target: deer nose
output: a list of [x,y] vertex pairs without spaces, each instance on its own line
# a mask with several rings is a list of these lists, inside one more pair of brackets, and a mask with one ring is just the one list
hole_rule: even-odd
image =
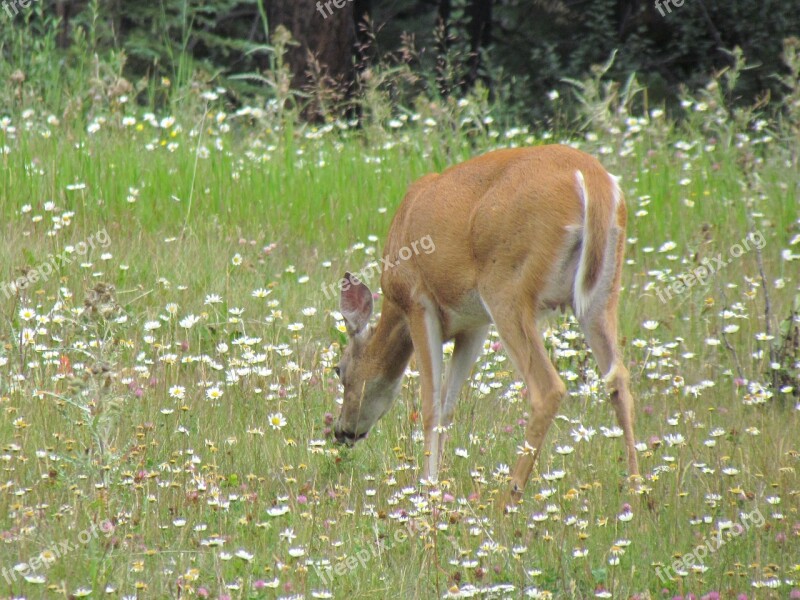
[[338,418],[334,426],[334,436],[338,444],[345,444],[349,446],[352,446],[354,442],[354,436],[345,431],[341,424],[341,420]]
[[366,432],[359,435],[344,430],[338,421],[334,428],[334,436],[337,442],[349,446],[353,446],[358,441],[366,437]]
[[334,436],[337,442],[341,444],[345,442],[345,436],[338,421],[337,422],[334,427]]

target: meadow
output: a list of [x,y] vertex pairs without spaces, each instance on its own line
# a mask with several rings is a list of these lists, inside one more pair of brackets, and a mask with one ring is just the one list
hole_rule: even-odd
[[[726,101],[735,82],[730,72],[684,103],[680,122],[623,94],[585,94],[586,125],[568,132],[521,128],[475,97],[398,109],[361,127],[345,120],[310,125],[283,113],[279,106],[228,108],[222,89],[196,89],[190,101],[197,109],[150,113],[119,96],[84,120],[51,113],[32,102],[0,117],[0,232],[0,315],[0,444],[0,598],[705,598],[800,598],[800,400],[798,382],[800,89],[777,111],[733,107]],[[570,313],[543,322],[541,334],[569,390],[520,505],[504,516],[492,508],[523,443],[527,393],[493,331],[462,395],[438,485],[419,484],[422,444],[417,382],[412,364],[393,408],[366,440],[349,449],[335,444],[330,430],[342,394],[333,370],[346,337],[332,288],[345,270],[358,271],[377,261],[394,210],[411,180],[492,148],[565,142],[594,154],[621,179],[630,215],[619,322],[636,403],[636,431],[642,480],[637,486],[626,478],[623,444],[595,364]]]

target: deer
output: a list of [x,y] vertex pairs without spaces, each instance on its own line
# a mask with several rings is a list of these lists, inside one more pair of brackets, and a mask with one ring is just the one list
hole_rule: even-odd
[[[422,482],[437,483],[445,443],[462,387],[484,346],[490,325],[494,323],[503,347],[527,386],[530,410],[524,433],[525,443],[500,500],[506,509],[519,501],[567,389],[549,358],[538,324],[542,316],[570,307],[597,362],[624,438],[629,478],[639,477],[634,434],[634,414],[629,375],[617,340],[618,312],[627,212],[618,178],[608,173],[597,159],[570,146],[555,145],[495,150],[421,178],[410,185],[390,225],[383,253],[385,268],[381,273],[382,309],[376,324],[372,325],[373,294],[366,284],[347,271],[340,283],[340,309],[348,339],[335,370],[343,387],[342,406],[333,429],[337,442],[351,446],[364,437],[392,406],[413,353],[419,375],[424,446]],[[403,250],[427,235],[435,242],[435,251],[397,260]],[[443,343],[455,342],[444,374]]]

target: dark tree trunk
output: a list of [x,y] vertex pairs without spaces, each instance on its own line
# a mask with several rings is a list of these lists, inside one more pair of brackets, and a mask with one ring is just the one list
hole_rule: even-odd
[[642,14],[641,5],[641,0],[617,0],[617,9],[618,35],[620,40],[624,40],[630,32],[635,30]]
[[[355,62],[354,67],[355,71],[354,75],[355,85],[350,88],[350,95],[352,99],[360,93],[359,87],[363,76],[368,69],[376,52],[375,35],[372,19],[372,0],[353,0],[353,16],[355,31],[355,45],[354,52]],[[363,115],[363,105],[358,102],[353,102],[347,107],[346,114],[349,119],[354,119],[361,123]]]
[[371,18],[372,8],[372,0],[354,0],[353,5],[353,15],[355,30],[355,66],[356,72],[360,75],[369,65],[375,51],[373,23]]
[[365,49],[370,46],[372,39],[370,31],[370,25],[372,9],[372,0],[354,0],[353,5],[353,16],[355,27],[356,40],[359,50]]
[[465,83],[467,89],[471,88],[479,78],[491,89],[491,82],[487,73],[481,73],[482,61],[482,51],[490,45],[491,41],[492,11],[492,0],[470,0],[468,8],[468,14],[470,18],[469,26],[470,44],[470,56],[469,69]]
[[72,0],[56,0],[56,14],[60,21],[60,26],[57,37],[57,43],[60,48],[65,49],[69,47],[70,41],[70,30],[73,11],[78,12]]
[[349,90],[354,80],[353,54],[356,40],[353,3],[346,0],[270,0],[267,5],[270,33],[274,32],[275,28],[282,24],[300,45],[289,47],[286,58],[293,72],[292,87],[296,89],[308,89],[312,84],[316,85],[318,77],[311,74],[316,70],[312,58],[318,62],[321,69],[319,74],[333,82],[342,89]]
[[449,83],[449,76],[447,72],[449,46],[450,38],[450,20],[452,9],[452,5],[451,0],[440,0],[438,10],[436,27],[437,43],[437,83],[441,94],[446,97],[450,94]]

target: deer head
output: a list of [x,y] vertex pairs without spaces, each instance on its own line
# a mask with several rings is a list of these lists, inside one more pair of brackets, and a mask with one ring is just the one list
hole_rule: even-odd
[[344,389],[343,401],[339,417],[334,427],[334,431],[337,441],[351,445],[365,437],[373,425],[388,411],[399,388],[402,372],[399,377],[387,375],[383,349],[374,347],[375,326],[369,325],[373,310],[373,294],[366,285],[349,273],[345,273],[341,288],[340,309],[347,329],[348,343],[335,370]]

